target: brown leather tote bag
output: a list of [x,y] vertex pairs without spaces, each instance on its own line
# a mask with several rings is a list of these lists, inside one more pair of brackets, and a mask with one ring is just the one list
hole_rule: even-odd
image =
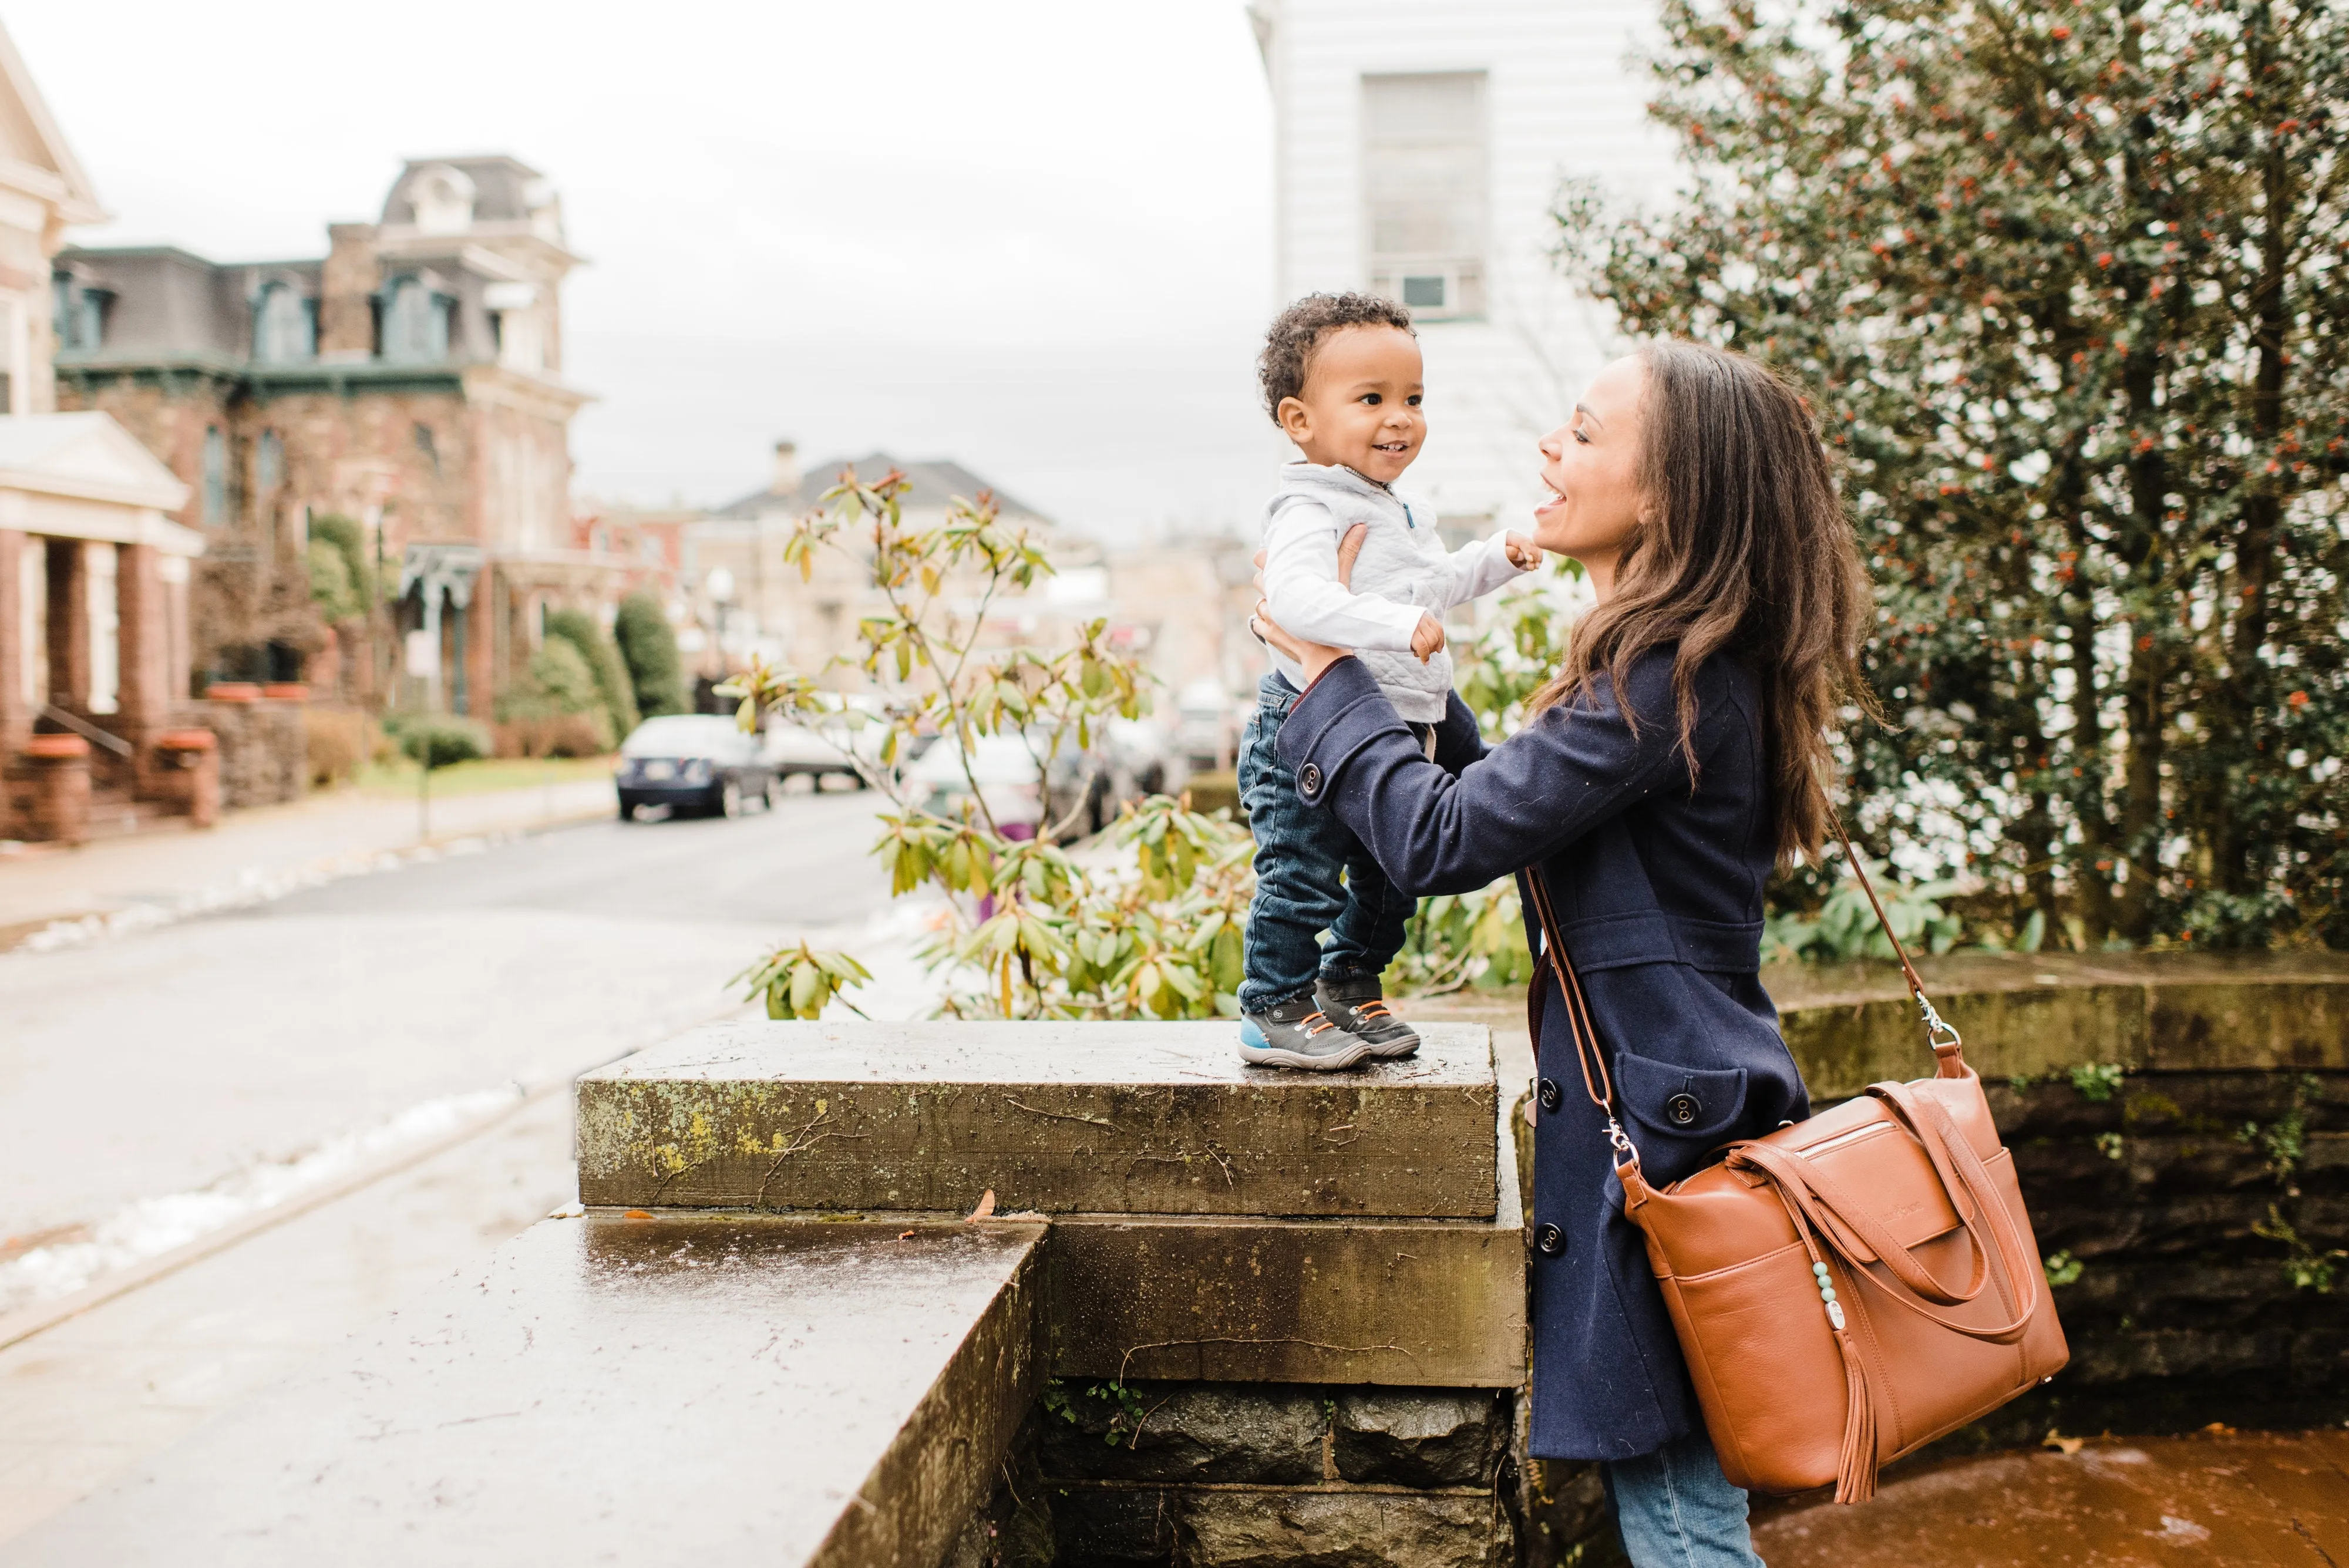
[[[1931,1078],[1883,1084],[1809,1120],[1726,1146],[1721,1161],[1661,1190],[1643,1181],[1637,1150],[1623,1130],[1607,1064],[1539,872],[1527,877],[1589,1096],[1606,1115],[1627,1217],[1640,1226],[1725,1476],[1739,1487],[1783,1494],[1834,1483],[1839,1504],[1872,1497],[1878,1467],[2000,1407],[2064,1367],[2068,1355],[2012,1166],[1958,1033],[1939,1017],[1840,826],[1836,831],[1899,959],[1938,1065]],[[1533,1031],[1539,1042],[1538,979]]]

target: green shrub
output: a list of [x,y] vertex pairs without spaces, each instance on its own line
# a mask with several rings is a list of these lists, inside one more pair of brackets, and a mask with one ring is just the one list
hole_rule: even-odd
[[2344,358],[2349,316],[2339,238],[2349,227],[2338,106],[2349,96],[2349,8],[2306,0],[2256,5],[2156,0],[2114,7],[1915,5],[1909,0],[1664,0],[1649,112],[1684,156],[1672,199],[1640,213],[1591,181],[1569,182],[1558,208],[1560,259],[1630,337],[1680,334],[1740,348],[1790,373],[1816,401],[1877,589],[1866,671],[1896,723],[1852,728],[1854,809],[1876,843],[1924,851],[2019,924],[2033,910],[2070,944],[2349,945],[2349,798],[2336,761],[2349,747],[2349,660],[2343,658]]
[[615,644],[587,612],[573,608],[549,610],[545,621],[546,642],[565,639],[578,650],[592,676],[603,707],[616,735],[624,736],[640,722],[628,674]]
[[640,590],[625,597],[618,607],[613,634],[630,680],[638,713],[645,718],[688,711],[681,660],[674,632],[656,597]]
[[413,714],[401,717],[397,732],[400,753],[418,763],[427,773],[460,763],[482,759],[490,754],[490,738],[482,727],[464,719],[444,714]]
[[613,722],[592,669],[569,638],[550,636],[532,659],[523,675],[498,701],[499,753],[526,756],[589,756],[607,753],[616,742]]
[[311,599],[322,618],[331,627],[365,614],[366,603],[356,592],[344,555],[327,541],[313,539],[307,546],[306,559]]
[[309,523],[310,556],[314,598],[316,595],[321,550],[331,551],[342,565],[342,580],[347,586],[347,614],[328,616],[331,622],[367,615],[376,602],[377,584],[363,527],[353,519],[336,513],[314,516]]

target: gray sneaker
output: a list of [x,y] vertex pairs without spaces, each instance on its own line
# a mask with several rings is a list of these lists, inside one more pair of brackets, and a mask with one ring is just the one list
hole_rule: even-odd
[[1243,1016],[1238,1052],[1243,1062],[1251,1065],[1279,1066],[1309,1071],[1330,1071],[1354,1067],[1371,1053],[1370,1045],[1339,1027],[1316,1009],[1309,996]]
[[1325,978],[1317,983],[1315,998],[1326,1018],[1366,1044],[1371,1056],[1388,1060],[1406,1058],[1416,1053],[1422,1038],[1386,1007],[1380,978],[1374,975],[1337,981]]

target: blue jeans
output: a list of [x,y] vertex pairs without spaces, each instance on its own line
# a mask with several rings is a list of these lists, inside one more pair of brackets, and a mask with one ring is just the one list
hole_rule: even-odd
[[1701,1428],[1653,1453],[1632,1459],[1609,1462],[1604,1472],[1626,1552],[1636,1568],[1764,1568],[1754,1550],[1747,1523],[1748,1494],[1727,1481],[1708,1435]]
[[[1238,995],[1243,1012],[1254,1013],[1311,994],[1317,974],[1335,980],[1380,975],[1401,950],[1416,901],[1397,892],[1353,834],[1330,811],[1305,804],[1277,751],[1278,731],[1299,695],[1277,672],[1262,678],[1259,708],[1244,733],[1237,777],[1257,846],[1254,864],[1257,877],[1245,940],[1245,978]],[[1326,948],[1318,940],[1325,929],[1330,933]]]

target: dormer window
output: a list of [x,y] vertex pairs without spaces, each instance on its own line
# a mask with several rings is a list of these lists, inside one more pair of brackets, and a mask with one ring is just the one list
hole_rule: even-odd
[[428,286],[423,280],[411,275],[394,279],[383,297],[381,315],[381,354],[388,362],[432,363],[446,359],[449,351],[450,318],[454,302]]
[[258,362],[274,364],[300,362],[316,357],[315,304],[281,281],[264,285],[255,298],[254,316],[254,357]]
[[106,314],[113,297],[111,291],[81,285],[70,273],[59,272],[53,279],[54,301],[53,322],[60,352],[94,352],[103,346]]
[[419,171],[410,180],[408,191],[417,229],[428,234],[455,234],[468,232],[473,224],[476,190],[472,180],[458,169],[443,164]]

